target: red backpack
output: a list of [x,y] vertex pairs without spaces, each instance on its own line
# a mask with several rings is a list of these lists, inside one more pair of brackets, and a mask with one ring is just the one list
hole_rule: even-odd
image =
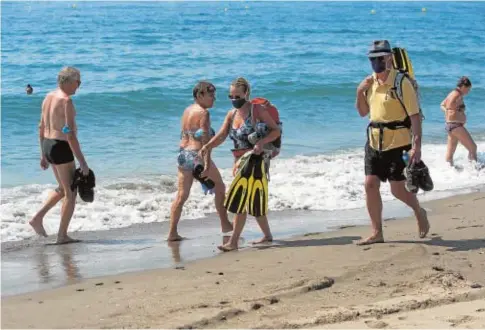
[[[252,99],[250,103],[254,105],[253,109],[258,109],[260,106],[264,108],[270,115],[278,126],[282,129],[282,123],[280,120],[279,112],[277,108],[268,100],[264,98],[260,97],[255,97],[257,98]],[[276,149],[272,157],[274,157],[278,155],[280,151],[282,142],[281,138],[281,134],[277,139],[272,142],[273,147]]]

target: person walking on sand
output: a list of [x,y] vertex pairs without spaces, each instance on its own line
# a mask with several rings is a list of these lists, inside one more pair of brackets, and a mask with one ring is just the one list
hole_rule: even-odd
[[463,76],[458,80],[456,88],[447,95],[440,105],[445,114],[445,119],[446,123],[445,128],[448,134],[448,139],[446,157],[446,161],[453,167],[453,157],[459,141],[469,152],[468,158],[471,161],[477,162],[477,146],[465,126],[466,120],[464,97],[470,92],[472,85],[468,77]]
[[[266,104],[256,108],[249,100],[251,90],[249,83],[246,79],[239,77],[231,83],[229,91],[229,97],[234,107],[228,111],[225,119],[219,131],[201,150],[201,155],[209,154],[211,150],[223,143],[228,136],[234,141],[234,149],[231,150],[233,154],[234,160],[233,174],[237,173],[237,168],[238,160],[247,152],[252,150],[258,155],[262,153],[264,145],[277,139],[281,134],[280,128],[270,115],[265,109]],[[244,228],[248,212],[244,211],[235,215],[234,226],[234,232],[228,242],[218,247],[221,251],[226,252],[238,249],[238,242],[241,234]],[[272,242],[273,239],[266,214],[264,215],[255,217],[265,237],[254,243],[259,243]],[[266,125],[269,129],[267,135],[255,144],[251,144],[249,136],[255,132],[255,123],[260,123]]]
[[83,154],[77,137],[76,112],[71,96],[75,94],[81,83],[80,71],[73,67],[65,67],[59,72],[57,80],[58,88],[47,95],[43,101],[39,129],[40,148],[41,152],[40,163],[41,168],[45,170],[51,165],[59,187],[50,194],[44,205],[35,215],[29,223],[38,235],[48,237],[43,225],[43,221],[45,214],[62,199],[61,219],[57,236],[57,245],[79,241],[68,236],[68,229],[75,207],[77,191],[71,189],[75,171],[74,155],[79,162],[82,173],[86,177],[89,173],[89,168]]
[[210,154],[202,159],[198,154],[203,145],[208,142],[212,135],[212,130],[210,122],[210,115],[208,109],[213,107],[216,97],[216,88],[212,83],[205,81],[200,81],[193,89],[193,93],[194,103],[185,109],[182,116],[181,125],[181,132],[180,149],[177,160],[178,164],[178,191],[171,208],[170,225],[167,241],[178,241],[184,238],[178,234],[178,224],[180,219],[183,206],[189,196],[194,179],[194,170],[197,165],[203,164],[205,170],[199,175],[203,178],[208,178],[214,182],[215,200],[215,206],[221,222],[222,233],[227,233],[232,231],[232,224],[229,222],[227,212],[224,207],[225,187],[219,171],[215,164],[210,159]]
[[418,101],[416,93],[409,79],[405,78],[402,83],[403,105],[397,98],[394,87],[397,70],[393,69],[391,48],[388,40],[378,40],[373,42],[369,49],[368,56],[374,73],[363,80],[357,88],[356,107],[361,117],[369,115],[370,122],[367,128],[367,141],[365,147],[365,188],[367,209],[371,220],[373,232],[369,237],[357,243],[359,245],[364,245],[384,242],[382,226],[382,203],[380,191],[380,183],[389,180],[391,191],[394,196],[412,208],[417,219],[419,230],[419,237],[424,239],[430,228],[426,212],[421,206],[415,194],[408,191],[405,186],[405,177],[403,172],[407,166],[402,158],[404,152],[409,152],[410,163],[419,162],[421,158],[421,145],[422,127]]

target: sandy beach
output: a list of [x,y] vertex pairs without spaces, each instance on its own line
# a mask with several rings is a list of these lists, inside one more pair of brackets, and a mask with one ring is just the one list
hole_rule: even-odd
[[418,239],[416,221],[410,218],[387,221],[384,228],[386,243],[370,246],[358,247],[353,243],[369,233],[370,226],[351,227],[328,233],[310,233],[290,239],[277,241],[272,244],[219,255],[215,257],[196,261],[174,268],[95,278],[59,288],[2,298],[2,328],[452,328],[485,328],[485,193],[479,192],[425,203],[432,229],[426,239]]
[[[2,1],[0,154],[1,328],[11,328],[473,328],[485,328],[485,69],[484,1],[378,1],[75,1]],[[267,111],[281,129],[281,149],[268,168],[268,217],[274,242],[252,246],[251,242],[262,237],[257,221],[249,217],[239,242],[241,250],[223,254],[217,247],[229,239],[222,234],[214,194],[208,194],[198,180],[192,180],[189,197],[185,200],[197,152],[206,141],[194,131],[227,132],[227,124],[243,128],[219,136],[210,155],[228,192],[233,179],[234,150],[252,149],[253,124],[266,124],[269,137],[275,129],[265,112],[252,109],[240,99],[266,98],[279,112]],[[431,229],[427,237],[421,240],[412,210],[396,199],[388,183],[381,184],[385,243],[369,246],[355,244],[372,233],[366,205],[365,163],[369,121],[395,122],[419,111],[423,114],[421,129],[413,124],[414,145],[421,144],[421,156],[429,170],[434,188],[418,195],[428,213]],[[66,177],[55,168],[69,163],[76,144],[44,140],[66,139],[75,135],[80,147],[73,154],[75,168],[86,162],[95,175],[94,201],[77,198],[67,232],[77,243],[60,245],[54,243],[66,233],[66,199],[44,214],[56,199],[52,192],[58,187],[67,192]],[[406,49],[406,70],[416,80],[419,105],[415,107],[413,93],[398,93],[406,82],[387,78],[395,76],[387,56],[399,49]],[[187,240],[171,243],[166,242],[170,224],[181,196],[184,201],[177,232]],[[460,91],[456,106],[466,118],[455,118],[439,106],[457,86]],[[404,129],[381,138],[384,149],[407,144]],[[451,158],[448,136],[462,137],[466,128],[476,145],[476,165],[473,145],[462,140]],[[401,157],[389,162],[380,154],[373,174],[388,162],[393,171]],[[361,92],[365,86],[385,98],[367,94],[368,108]],[[365,78],[374,72],[384,84],[378,86]],[[200,81],[210,82],[215,88],[197,88]],[[387,83],[396,82],[396,91],[387,90]],[[464,122],[463,127],[455,127],[446,122]],[[60,102],[67,102],[69,107],[59,111]],[[393,68],[402,62],[394,55]],[[66,125],[74,134],[64,134]],[[47,170],[45,158],[53,163]]]

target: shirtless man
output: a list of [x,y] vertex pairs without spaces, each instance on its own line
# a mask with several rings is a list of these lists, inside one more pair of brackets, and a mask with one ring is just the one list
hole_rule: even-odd
[[41,169],[45,170],[51,165],[59,187],[50,194],[44,205],[36,214],[29,223],[38,235],[48,237],[43,225],[43,219],[47,212],[62,199],[61,218],[57,238],[57,244],[64,244],[78,241],[67,235],[68,227],[74,211],[77,192],[70,189],[75,170],[74,155],[79,162],[81,170],[84,175],[88,175],[89,168],[80,147],[77,137],[77,127],[75,119],[76,113],[71,97],[79,87],[81,83],[79,70],[72,67],[65,67],[58,73],[58,88],[47,95],[42,104],[42,112],[39,127],[39,137],[41,153],[40,162]]

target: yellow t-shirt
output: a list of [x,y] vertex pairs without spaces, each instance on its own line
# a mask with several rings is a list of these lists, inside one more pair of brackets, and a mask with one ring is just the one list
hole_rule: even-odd
[[[403,109],[394,89],[393,91],[395,77],[399,71],[391,70],[389,75],[384,84],[379,84],[375,73],[373,74],[374,82],[367,92],[367,99],[370,109],[369,117],[370,121],[383,123],[397,121],[401,121],[407,118],[405,111],[407,110],[409,116],[419,114],[419,107],[416,93],[411,83],[408,79],[404,78],[402,82],[402,98],[406,109]],[[384,132],[382,142],[382,151],[389,150],[412,144],[411,130],[406,128],[402,128],[394,130],[384,128]],[[374,149],[379,150],[379,128],[369,128],[369,144]]]

